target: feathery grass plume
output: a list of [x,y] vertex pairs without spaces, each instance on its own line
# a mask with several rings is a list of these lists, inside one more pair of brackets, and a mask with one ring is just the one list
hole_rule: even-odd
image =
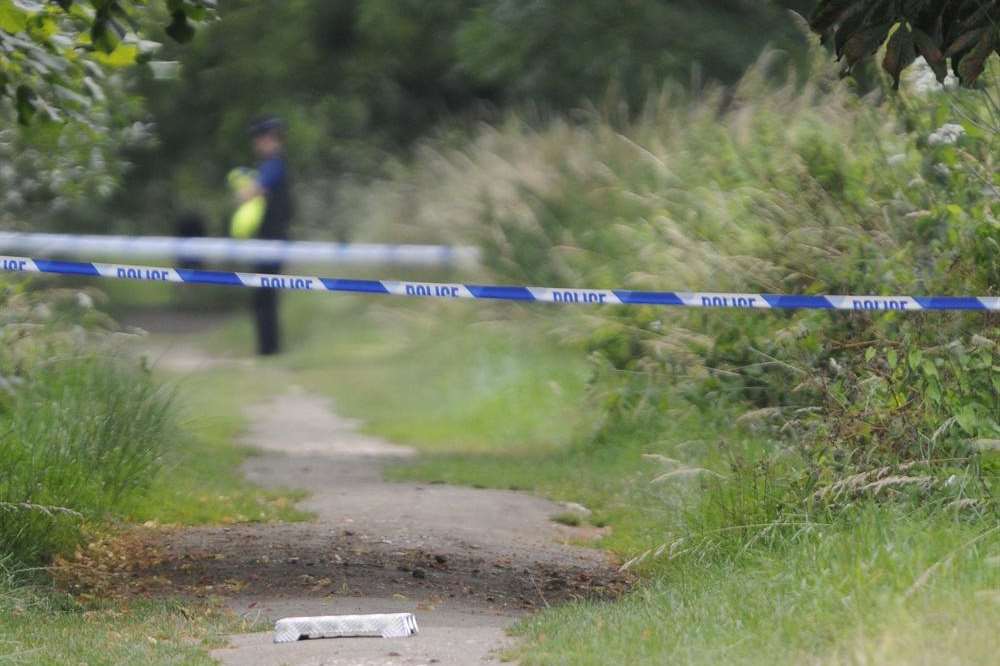
[[[1000,69],[995,63],[980,77],[984,90],[893,94],[886,88],[860,98],[851,82],[841,80],[827,53],[816,49],[806,72],[786,72],[779,53],[767,53],[733,90],[707,89],[694,94],[668,84],[628,121],[587,108],[569,120],[542,121],[530,114],[512,115],[498,127],[485,127],[464,147],[426,143],[413,167],[379,188],[372,202],[382,224],[480,245],[496,281],[558,286],[745,293],[997,295],[1000,291],[1000,199],[996,193]],[[909,461],[955,457],[979,479],[991,469],[974,443],[1000,439],[995,371],[1000,329],[991,315],[729,311],[612,308],[532,310],[551,319],[553,332],[591,353],[591,402],[604,416],[595,439],[622,429],[654,441],[669,405],[681,399],[707,412],[719,404],[738,404],[747,412],[737,423],[756,433],[773,418],[773,456],[795,458],[801,468],[773,480],[778,503],[797,511],[810,499],[840,498],[881,480],[856,470],[899,469]],[[963,126],[950,143],[931,146],[928,137],[947,123]],[[900,480],[870,487],[867,495],[923,486],[922,481]],[[927,490],[953,502],[952,491],[936,481]],[[988,506],[992,485],[972,483]],[[673,502],[667,483],[653,489]],[[743,500],[732,498],[735,517]]]

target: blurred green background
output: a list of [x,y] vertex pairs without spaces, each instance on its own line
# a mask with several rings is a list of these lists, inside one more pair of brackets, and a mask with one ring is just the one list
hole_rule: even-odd
[[[191,43],[177,44],[164,33],[164,9],[157,3],[138,15],[147,37],[164,45],[146,57],[155,64],[116,71],[108,82],[109,96],[80,145],[67,152],[67,138],[38,123],[27,134],[0,134],[0,156],[7,141],[12,166],[21,176],[7,178],[6,222],[36,228],[97,232],[170,233],[178,214],[194,210],[207,217],[212,234],[222,234],[229,204],[222,177],[231,167],[252,162],[246,135],[247,122],[261,114],[279,114],[289,125],[289,150],[298,186],[300,235],[348,239],[369,234],[352,204],[357,189],[386,174],[426,136],[462,141],[481,121],[495,122],[511,110],[522,110],[538,122],[595,105],[605,107],[624,122],[668,84],[700,88],[712,82],[734,83],[767,44],[786,51],[790,60],[801,57],[806,39],[784,9],[811,10],[810,0],[765,1],[731,0],[520,2],[505,0],[222,0],[216,20],[199,25]],[[53,148],[64,157],[51,164]],[[37,148],[41,156],[23,154]]]

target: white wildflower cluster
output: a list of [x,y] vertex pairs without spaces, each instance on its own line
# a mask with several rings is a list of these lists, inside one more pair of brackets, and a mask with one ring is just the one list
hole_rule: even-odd
[[946,180],[951,177],[951,169],[946,165],[942,163],[935,163],[932,168],[934,173],[939,177]]
[[957,124],[949,123],[943,125],[928,136],[928,145],[933,147],[945,145],[954,145],[965,132],[964,127]]
[[958,86],[958,79],[949,71],[943,85],[939,83],[933,70],[923,57],[919,57],[905,73],[904,79],[909,89],[918,95],[925,96],[947,89],[952,90]]

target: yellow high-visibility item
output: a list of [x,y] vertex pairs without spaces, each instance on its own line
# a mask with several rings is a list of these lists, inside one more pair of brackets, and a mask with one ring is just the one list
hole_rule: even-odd
[[[257,195],[240,204],[231,218],[230,235],[235,238],[242,239],[254,238],[260,230],[266,210],[266,198],[262,195]],[[227,177],[228,183],[235,195],[253,186],[256,180],[256,175],[254,171],[244,168],[238,168],[231,170]]]

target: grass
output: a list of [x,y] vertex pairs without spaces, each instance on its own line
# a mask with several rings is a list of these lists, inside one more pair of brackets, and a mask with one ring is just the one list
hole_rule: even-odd
[[578,513],[566,512],[565,512],[554,515],[551,519],[555,522],[567,526],[576,527],[583,524],[583,518]]
[[[364,419],[370,432],[419,448],[424,457],[391,470],[393,477],[535,491],[589,507],[589,522],[611,528],[601,543],[644,577],[638,588],[616,602],[569,604],[526,619],[516,629],[525,642],[512,654],[525,664],[603,663],[992,663],[998,648],[1000,545],[995,499],[997,454],[972,452],[966,440],[994,440],[997,432],[996,331],[981,317],[849,317],[814,313],[674,312],[641,308],[530,316],[517,307],[296,294],[285,300],[290,354],[248,370],[212,371],[198,405],[232,416],[229,435],[238,427],[238,404],[294,382],[334,397],[339,412]],[[482,243],[494,275],[507,282],[801,293],[871,293],[875,290],[992,293],[997,283],[995,201],[992,193],[994,141],[973,128],[955,147],[926,146],[926,135],[952,114],[945,99],[871,107],[825,74],[809,85],[772,88],[761,66],[729,95],[676,103],[665,96],[627,128],[601,122],[552,122],[540,130],[515,120],[458,150],[422,150],[411,176],[372,189],[373,209],[453,238]],[[249,325],[242,318],[210,341],[218,349],[251,348]],[[749,407],[740,400],[798,415],[777,426],[741,419]],[[853,487],[827,502],[814,491],[849,479],[878,479],[874,491]],[[558,329],[585,343],[603,363],[591,378],[583,349],[546,333]],[[910,475],[870,473],[903,463],[919,465]],[[930,464],[931,450],[947,460]]]
[[[0,664],[82,664],[213,663],[206,649],[223,646],[223,636],[250,629],[246,623],[213,604],[176,600],[107,599],[87,602],[53,590],[42,570],[23,567],[47,562],[55,554],[70,552],[79,542],[130,521],[189,525],[212,523],[302,519],[307,515],[293,507],[299,493],[263,490],[244,480],[239,465],[254,452],[238,445],[238,436],[245,426],[242,405],[265,397],[264,386],[245,381],[244,375],[222,370],[184,377],[143,369],[107,336],[92,332],[96,344],[80,343],[78,332],[35,324],[30,337],[19,336],[17,326],[0,327],[5,343],[0,358],[0,375],[11,389],[0,392],[0,460],[4,469],[0,483]],[[34,311],[36,296],[60,315],[65,307],[58,296],[14,294],[4,309],[9,322]],[[231,390],[237,380],[245,390]]]
[[[506,320],[458,306],[419,310],[407,303],[304,298],[292,299],[287,312],[292,351],[275,364],[307,387],[333,396],[343,414],[365,418],[371,431],[416,446],[425,455],[390,471],[392,477],[538,491],[556,499],[579,502],[594,511],[590,517],[554,515],[554,520],[611,526],[601,544],[625,559],[647,553],[635,567],[646,581],[617,603],[574,603],[532,616],[516,628],[525,643],[511,655],[526,664],[681,663],[988,663],[996,647],[994,627],[1000,618],[1000,539],[990,513],[977,517],[901,499],[887,502],[859,498],[853,507],[821,515],[779,516],[774,500],[791,491],[780,473],[756,476],[763,463],[797,469],[794,456],[783,457],[780,441],[767,431],[736,423],[742,408],[724,403],[696,408],[679,396],[667,399],[653,418],[610,423],[591,418],[583,352],[561,346],[542,333],[555,322],[514,316]],[[219,347],[249,346],[246,324],[236,321],[213,341]],[[556,380],[561,389],[539,396],[537,385]],[[689,547],[671,546],[684,537]]]
[[1,461],[6,472],[0,480],[0,541],[5,555],[27,564],[40,563],[53,553],[73,547],[80,540],[82,523],[121,515],[121,507],[143,494],[155,477],[177,433],[169,393],[160,390],[147,376],[120,359],[66,349],[50,348],[46,360],[20,359],[25,370],[21,385],[11,394],[5,394],[0,410]]
[[[288,298],[285,310],[288,353],[273,365],[290,374],[295,383],[331,396],[341,411],[364,420],[369,431],[398,443],[418,446],[425,452],[540,452],[557,450],[567,444],[580,424],[577,406],[583,395],[587,373],[584,355],[578,350],[562,348],[544,335],[540,326],[516,307],[485,309],[465,303],[443,304],[358,299],[335,295],[304,294]],[[247,319],[238,318],[208,344],[216,349],[252,349],[251,329]]]
[[[238,444],[238,437],[247,425],[242,408],[265,398],[264,383],[246,382],[245,371],[222,368],[183,377],[161,372],[162,380],[175,388],[184,431],[164,462],[164,470],[153,480],[148,492],[129,505],[127,516],[133,521],[188,525],[248,522],[293,521],[305,519],[309,515],[295,508],[295,502],[304,496],[299,492],[285,489],[265,490],[247,481],[241,471],[242,462],[256,453],[251,448]],[[258,378],[266,376],[266,371],[257,374]]]
[[[695,408],[679,396],[667,397],[650,420],[598,421],[586,389],[588,370],[583,351],[562,346],[543,333],[560,320],[456,304],[441,306],[299,294],[287,300],[289,355],[248,368],[236,366],[174,379],[179,396],[204,415],[189,423],[221,448],[202,478],[190,459],[171,474],[185,489],[151,502],[150,519],[184,522],[219,519],[198,513],[203,502],[184,502],[197,487],[235,498],[233,470],[245,452],[231,450],[232,438],[244,424],[239,409],[295,382],[334,397],[341,413],[366,419],[371,431],[418,447],[425,455],[414,463],[392,469],[393,476],[491,487],[532,489],[558,499],[580,502],[592,510],[589,522],[612,527],[602,544],[624,559],[649,553],[636,567],[645,582],[615,603],[582,602],[548,610],[521,622],[516,631],[525,642],[512,654],[526,664],[673,663],[991,663],[1000,611],[1000,552],[992,518],[951,513],[906,502],[859,501],[852,508],[823,516],[777,517],[768,499],[785,488],[760,486],[750,472],[763,461],[781,460],[780,443],[765,431],[737,424],[740,407],[723,403]],[[226,618],[185,626],[175,605],[129,607],[130,641],[146,660],[161,661],[190,649],[190,636],[211,636]],[[115,631],[113,607],[91,626],[79,624],[84,613],[36,618],[84,654],[91,641]],[[240,317],[207,342],[219,350],[251,349],[250,330]],[[224,515],[249,515],[260,501],[226,507]],[[155,647],[144,634],[159,624],[167,627]]]
[[84,604],[44,587],[27,586],[23,581],[15,582],[9,572],[0,571],[0,664],[87,664],[91,665],[148,664],[214,664],[207,650],[224,646],[224,637],[229,634],[253,630],[243,619],[210,604],[193,606],[188,602],[165,599],[154,600],[102,601]]
[[[676,663],[681,664],[737,663],[744,664],[810,663],[987,664],[995,657],[1000,571],[995,560],[998,536],[955,550],[983,533],[983,528],[889,509],[866,508],[771,548],[752,550],[742,557],[660,563],[650,583],[615,604],[580,603],[548,611],[522,623],[518,632],[530,642],[520,655],[526,664]],[[928,571],[940,563],[922,587],[918,585]]]

